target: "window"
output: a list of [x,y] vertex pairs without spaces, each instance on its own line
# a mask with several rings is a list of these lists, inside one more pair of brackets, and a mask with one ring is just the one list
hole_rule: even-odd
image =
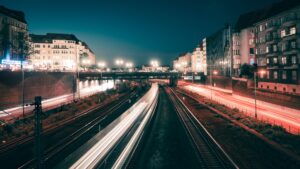
[[35,50],[34,53],[36,54],[40,54],[40,50]]
[[278,73],[279,72],[275,71],[273,73],[273,79],[278,79]]
[[267,63],[268,65],[270,63],[270,59],[268,57],[266,61]]
[[260,24],[259,29],[260,32],[263,31],[263,25],[261,25]]
[[269,47],[267,45],[266,49],[266,53],[269,53]]
[[283,56],[281,59],[282,64],[285,65],[287,64],[287,57]]
[[297,64],[297,57],[295,56],[291,56],[291,63],[293,64]]
[[290,30],[290,35],[292,35],[296,34],[296,27],[291,27]]
[[291,48],[295,49],[296,47],[296,41],[291,41]]
[[277,45],[273,45],[273,52],[277,52]]
[[254,43],[254,39],[249,39],[249,45],[253,45]]
[[276,64],[278,63],[278,58],[276,57],[273,58],[273,63]]
[[41,46],[37,44],[36,43],[35,47],[38,48]]
[[281,30],[281,37],[285,37],[286,35],[286,31],[285,30]]
[[297,80],[297,71],[293,70],[295,71],[292,71],[292,80]]
[[268,71],[266,71],[266,75],[267,79],[270,79],[270,72]]
[[250,54],[254,54],[254,48],[250,48]]
[[282,80],[286,80],[287,76],[287,72],[286,71],[282,71]]
[[296,89],[294,88],[293,87],[293,92],[296,93]]
[[285,51],[287,47],[286,43],[283,43],[282,46],[282,51]]

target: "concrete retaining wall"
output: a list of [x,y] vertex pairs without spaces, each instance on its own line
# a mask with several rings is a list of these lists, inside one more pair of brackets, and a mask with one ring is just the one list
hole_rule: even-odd
[[[74,77],[72,73],[52,72],[46,73],[48,72],[25,72],[24,89],[25,103],[31,103],[35,96],[41,96],[44,98],[50,98],[61,95],[72,93],[74,89]],[[22,72],[0,72],[0,108],[11,107],[16,105],[20,105],[22,102]]]

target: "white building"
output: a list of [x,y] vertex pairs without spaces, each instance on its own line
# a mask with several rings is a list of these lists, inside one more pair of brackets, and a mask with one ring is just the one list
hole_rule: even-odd
[[194,51],[191,57],[192,72],[199,72],[197,73],[201,72],[202,73],[206,72],[206,58],[205,51],[203,49],[203,45],[201,42],[201,44],[197,46],[197,47]]
[[77,65],[87,67],[95,64],[95,56],[91,49],[83,42],[77,39],[75,35],[69,34],[58,34],[48,33],[45,35],[36,35],[32,34],[30,35],[31,43],[34,52],[29,59],[29,64],[33,65],[35,69],[39,70],[62,71],[74,71],[78,68]]
[[177,58],[173,61],[173,69],[180,72],[191,72],[192,70],[192,54],[190,53],[184,53],[186,54],[182,54]]

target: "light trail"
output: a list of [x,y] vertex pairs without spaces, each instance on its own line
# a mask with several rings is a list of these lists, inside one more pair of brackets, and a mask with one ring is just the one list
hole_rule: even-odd
[[[105,128],[111,128],[110,131],[93,146],[78,159],[70,168],[74,169],[87,168],[94,168],[107,154],[129,130],[136,122],[139,117],[143,116],[144,113],[150,111],[148,110],[153,110],[152,104],[157,101],[158,90],[158,86],[155,82],[147,93],[136,103],[131,107],[121,116],[114,121],[108,126]],[[148,119],[149,115],[145,115],[147,116],[143,117]]]
[[[111,80],[108,81],[103,83],[104,84],[98,84],[93,83],[89,86],[84,87],[86,88],[82,88],[79,90],[80,94],[79,92],[80,97],[87,97],[93,94],[95,94],[99,92],[105,91],[114,87],[114,82]],[[50,107],[56,106],[61,104],[65,104],[69,102],[73,101],[73,93],[69,93],[71,94],[67,94],[55,97],[48,99],[42,101],[42,105],[43,109],[46,109]],[[3,110],[5,112],[0,113],[0,118],[9,118],[6,116],[15,116],[17,117],[22,115],[22,106],[19,106],[15,107]],[[25,106],[25,112],[29,112],[33,110],[33,106]],[[75,98],[78,98],[77,93]]]
[[[293,134],[297,134],[300,130],[300,110],[298,110],[261,101],[257,101],[257,112],[259,119],[266,121],[270,123],[279,125],[283,127]],[[254,99],[235,95],[227,94],[221,91],[217,91],[213,90],[212,93],[212,99],[218,103],[223,104],[231,108],[236,108],[243,112],[247,115],[251,115],[253,117],[255,112],[254,107]],[[205,97],[210,98],[211,90],[201,85],[186,85],[182,88],[194,92],[200,95]]]

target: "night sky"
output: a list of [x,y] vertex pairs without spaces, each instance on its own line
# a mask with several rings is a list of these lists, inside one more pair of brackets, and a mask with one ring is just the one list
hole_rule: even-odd
[[202,39],[218,30],[226,23],[234,23],[240,14],[264,7],[279,0],[193,0],[151,0],[153,1],[139,0],[134,1],[128,0],[119,1],[109,0],[23,0],[1,0],[0,4],[10,8],[20,10],[24,12],[29,26],[30,33],[38,34],[53,33],[64,33],[75,34],[79,39],[88,43],[88,44],[95,53],[98,60],[104,60],[112,64],[115,58],[121,57],[127,60],[133,61],[135,65],[146,64],[153,58],[157,59],[163,64],[170,64],[172,60],[181,53],[189,51],[191,52]]

